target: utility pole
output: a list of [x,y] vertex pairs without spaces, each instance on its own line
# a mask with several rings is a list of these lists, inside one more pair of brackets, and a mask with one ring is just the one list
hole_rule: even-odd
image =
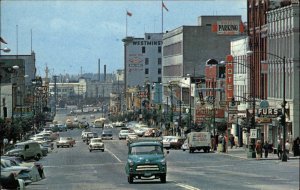
[[57,77],[59,76],[55,75],[53,76],[54,80],[54,99],[55,103],[54,110],[54,117],[56,115],[56,111],[57,97],[57,83],[56,85],[57,81]]

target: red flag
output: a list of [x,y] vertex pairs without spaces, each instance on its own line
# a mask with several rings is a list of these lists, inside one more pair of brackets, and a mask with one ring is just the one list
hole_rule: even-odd
[[162,7],[167,11],[169,11],[167,7],[165,5],[163,1],[162,3]]
[[128,11],[127,10],[127,15],[130,16],[132,16],[132,13]]
[[6,44],[8,43],[1,37],[0,38],[0,42]]

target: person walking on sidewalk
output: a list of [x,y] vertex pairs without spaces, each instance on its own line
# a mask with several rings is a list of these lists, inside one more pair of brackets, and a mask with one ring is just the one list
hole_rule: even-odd
[[277,154],[280,161],[282,157],[282,142],[280,139],[277,146]]
[[294,141],[293,144],[293,148],[292,149],[295,157],[296,156],[300,156],[300,140],[298,136]]
[[290,144],[288,139],[285,144],[285,149],[287,157],[289,158]]
[[256,160],[260,160],[262,153],[262,148],[261,141],[259,140],[257,140],[255,148],[256,152]]
[[265,142],[263,146],[264,152],[264,157],[267,158],[268,156],[269,149],[269,145],[268,141],[265,141]]

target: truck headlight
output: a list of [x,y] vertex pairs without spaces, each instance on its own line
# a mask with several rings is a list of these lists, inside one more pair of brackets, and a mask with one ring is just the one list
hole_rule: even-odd
[[167,160],[163,159],[161,161],[160,159],[160,163],[163,165],[166,165],[166,161]]
[[135,164],[134,163],[132,160],[128,159],[128,162],[131,167]]

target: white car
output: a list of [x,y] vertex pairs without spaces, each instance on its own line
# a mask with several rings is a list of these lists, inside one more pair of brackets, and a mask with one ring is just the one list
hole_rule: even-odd
[[92,152],[94,150],[102,150],[100,151],[104,152],[104,143],[103,143],[101,138],[92,138],[89,144],[89,151]]
[[188,143],[188,142],[189,141],[185,140],[181,147],[181,148],[183,151],[188,150],[189,150]]
[[128,137],[129,131],[127,130],[122,130],[120,131],[118,137],[119,135],[119,140],[124,139],[126,139],[127,135]]

